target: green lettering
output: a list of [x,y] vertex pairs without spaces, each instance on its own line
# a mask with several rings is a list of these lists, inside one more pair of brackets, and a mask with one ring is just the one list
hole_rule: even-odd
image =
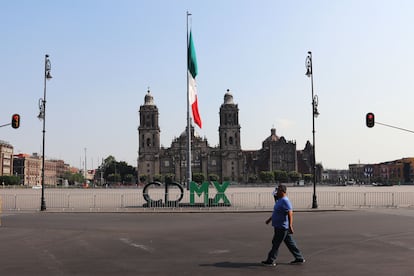
[[207,182],[203,182],[200,186],[195,182],[191,181],[193,182],[190,182],[190,205],[194,205],[195,204],[195,200],[194,191],[199,197],[203,194],[201,193],[204,193],[204,204],[208,204],[208,191],[209,183]]
[[223,184],[221,185],[216,181],[213,182],[213,183],[217,191],[217,193],[214,198],[214,204],[218,204],[221,199],[223,200],[223,203],[227,205],[228,203],[230,206],[230,202],[229,200],[224,193],[228,186],[229,186],[229,182],[227,181],[223,182]]

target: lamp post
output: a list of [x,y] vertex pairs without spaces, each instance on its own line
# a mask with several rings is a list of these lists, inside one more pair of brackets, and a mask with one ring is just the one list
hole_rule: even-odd
[[44,195],[45,181],[45,126],[46,104],[46,81],[51,79],[52,77],[50,73],[51,69],[51,64],[49,59],[49,55],[46,54],[45,57],[44,83],[44,97],[39,100],[39,106],[40,112],[38,116],[38,118],[42,120],[43,122],[43,127],[42,156],[42,174],[41,181],[42,187],[41,192],[42,190],[41,197],[41,211],[47,210],[46,209],[45,199]]
[[319,114],[317,107],[318,107],[318,99],[317,95],[314,95],[313,80],[312,56],[312,51],[308,51],[308,55],[306,59],[306,76],[310,77],[311,78],[311,82],[312,104],[312,131],[313,137],[312,158],[312,163],[313,185],[313,193],[312,208],[318,208],[316,192],[316,168],[315,147],[315,119]]

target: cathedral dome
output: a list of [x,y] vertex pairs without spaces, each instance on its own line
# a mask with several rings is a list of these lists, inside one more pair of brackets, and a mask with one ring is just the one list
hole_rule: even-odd
[[228,88],[227,91],[225,95],[224,96],[224,104],[234,104],[233,100],[233,96]]
[[145,94],[144,103],[145,101],[144,105],[154,105],[154,99],[150,92],[149,88],[146,95]]
[[[193,126],[191,126],[191,131],[193,136],[194,134],[194,137],[199,138],[200,138],[200,137],[199,133],[195,130]],[[181,133],[179,137],[182,138],[186,138],[187,136],[187,126],[184,131]]]
[[265,140],[270,141],[278,141],[280,139],[276,134],[276,129],[274,128],[271,129],[271,135]]

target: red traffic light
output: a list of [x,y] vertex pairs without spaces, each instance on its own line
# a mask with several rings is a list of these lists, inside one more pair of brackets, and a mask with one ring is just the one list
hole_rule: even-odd
[[374,127],[375,123],[375,117],[373,113],[370,112],[366,114],[366,123],[367,127],[371,128]]
[[19,128],[20,124],[20,115],[18,114],[14,114],[13,113],[12,118],[11,124],[12,128],[16,129]]

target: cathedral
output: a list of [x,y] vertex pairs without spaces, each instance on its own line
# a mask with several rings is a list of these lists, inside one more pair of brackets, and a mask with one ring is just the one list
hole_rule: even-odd
[[[241,136],[239,120],[239,110],[238,105],[234,103],[233,96],[228,89],[224,96],[224,101],[219,110],[220,121],[219,130],[219,145],[215,147],[209,146],[207,139],[199,137],[191,125],[191,163],[192,173],[202,173],[207,181],[214,175],[220,181],[228,181],[242,183],[251,182],[252,179],[256,179],[261,171],[274,171],[279,170],[289,172],[295,171],[301,173],[308,174],[312,172],[311,160],[312,146],[308,141],[304,150],[296,151],[296,141],[288,141],[282,136],[277,136],[275,127],[271,129],[270,134],[262,143],[262,148],[258,150],[243,151],[241,147]],[[139,113],[138,141],[139,145],[138,168],[139,179],[153,180],[155,176],[164,176],[169,175],[174,181],[182,183],[186,182],[187,162],[187,130],[173,140],[169,148],[161,147],[160,142],[159,112],[149,89],[144,99],[144,105],[140,106]]]

